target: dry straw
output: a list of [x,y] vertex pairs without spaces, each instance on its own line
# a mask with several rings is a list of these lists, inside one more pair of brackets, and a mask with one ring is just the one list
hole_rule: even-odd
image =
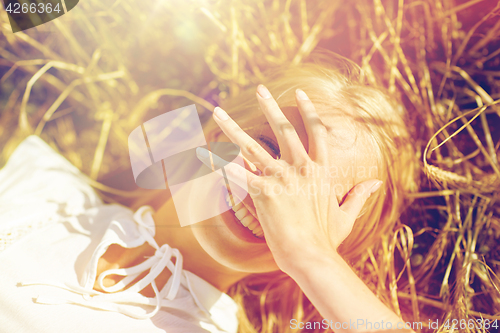
[[[417,167],[422,171],[420,192],[409,194],[409,208],[391,234],[386,235],[380,245],[367,251],[363,259],[354,265],[373,290],[408,321],[423,321],[425,332],[429,318],[464,320],[485,318],[500,319],[499,269],[500,265],[500,207],[498,203],[500,180],[498,151],[500,144],[500,43],[500,3],[488,0],[455,1],[449,0],[359,0],[355,1],[255,0],[119,0],[108,1],[86,0],[62,17],[40,27],[12,34],[5,11],[0,11],[0,166],[4,163],[18,143],[29,134],[38,134],[89,176],[89,180],[109,201],[114,196],[132,196],[122,188],[112,188],[109,176],[128,169],[127,134],[146,118],[191,103],[196,103],[203,119],[216,103],[260,82],[266,69],[277,65],[301,63],[314,50],[323,47],[359,62],[369,82],[378,80],[403,103],[410,115],[410,126],[421,164]],[[474,332],[483,330],[467,326],[459,331]]]

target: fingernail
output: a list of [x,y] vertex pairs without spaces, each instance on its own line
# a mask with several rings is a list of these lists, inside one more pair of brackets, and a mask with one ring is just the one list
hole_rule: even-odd
[[199,158],[202,159],[208,159],[209,157],[209,155],[208,150],[205,149],[201,147],[197,147],[196,149],[196,153]]
[[370,192],[370,196],[372,194],[380,188],[383,183],[383,181],[378,181],[378,182],[374,184],[371,188],[369,194]]
[[303,90],[299,89],[297,89],[296,92],[297,98],[300,100],[307,100],[309,99],[305,92]]
[[208,154],[208,150],[207,150],[204,148],[199,147],[197,148],[196,149],[196,156],[197,156],[201,159],[205,160],[209,158],[210,156]]
[[224,121],[229,119],[229,117],[227,113],[222,109],[220,107],[216,107],[214,110],[214,114],[219,120]]
[[264,85],[260,84],[257,88],[257,91],[260,96],[264,99],[268,99],[272,97],[269,91]]
[[214,171],[214,166],[213,168],[212,162],[210,158],[210,152],[206,149],[201,147],[197,147],[196,150],[196,154],[199,160],[207,167],[213,171]]

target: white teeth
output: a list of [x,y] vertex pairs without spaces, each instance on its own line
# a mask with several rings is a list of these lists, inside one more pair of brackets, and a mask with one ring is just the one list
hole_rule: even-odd
[[264,233],[261,226],[259,224],[256,229],[252,230],[253,234],[261,238],[264,238]]
[[[251,230],[254,235],[260,238],[264,238],[264,233],[262,228],[259,223],[241,202],[231,207],[234,212],[236,217],[240,222],[244,226],[250,230]],[[228,205],[231,206],[230,194],[225,194],[225,200]]]
[[255,235],[262,238],[264,234],[262,230],[257,231],[259,232],[254,233]]
[[236,217],[237,217],[241,222],[243,218],[249,213],[247,209],[244,207],[242,207],[242,208],[236,211],[235,212]]
[[[258,225],[259,227],[259,223],[256,221],[258,220],[252,219],[250,223],[246,226],[251,230],[254,231],[257,227]],[[243,224],[243,221],[242,222]]]
[[242,205],[241,201],[240,203],[239,203],[232,207],[232,210],[236,212],[237,210],[241,209]]
[[243,217],[245,218],[239,218],[239,219],[244,226],[252,230],[253,229],[248,226],[251,224],[256,220],[251,215],[247,215]]

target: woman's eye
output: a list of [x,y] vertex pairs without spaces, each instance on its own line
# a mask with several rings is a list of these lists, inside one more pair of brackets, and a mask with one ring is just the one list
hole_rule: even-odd
[[266,145],[269,149],[271,154],[272,154],[275,159],[279,159],[281,156],[280,150],[278,145],[271,139],[265,136],[262,136],[262,135],[257,138]]

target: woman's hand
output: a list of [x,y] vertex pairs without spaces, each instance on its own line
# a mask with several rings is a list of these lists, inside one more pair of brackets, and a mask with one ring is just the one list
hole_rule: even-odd
[[[237,182],[244,182],[248,179],[248,190],[256,210],[256,214],[263,229],[267,244],[279,268],[292,277],[320,313],[337,332],[372,332],[374,324],[385,332],[412,332],[397,315],[383,304],[359,278],[336,252],[337,248],[350,232],[356,219],[369,195],[378,189],[382,182],[375,179],[365,181],[353,187],[339,207],[334,181],[329,175],[332,159],[329,154],[328,131],[319,117],[312,103],[301,89],[296,92],[297,103],[308,137],[308,154],[294,128],[284,115],[266,88],[260,85],[257,97],[262,109],[278,140],[282,159],[276,160],[267,153],[265,149],[248,135],[220,108],[214,109],[214,118],[229,139],[239,145],[244,156],[259,168],[261,175],[256,175],[234,163],[222,163],[217,156],[212,155],[214,164],[223,166],[228,176]],[[246,198],[246,205],[251,205]]]
[[379,188],[382,182],[374,179],[363,182],[352,188],[341,206],[338,204],[334,181],[330,174],[331,161],[327,139],[328,131],[318,115],[313,104],[302,90],[296,91],[296,100],[308,137],[308,153],[293,126],[287,119],[267,89],[261,84],[258,88],[257,99],[277,139],[281,152],[281,159],[276,160],[257,142],[247,134],[220,108],[214,109],[214,119],[231,141],[239,145],[243,155],[262,172],[259,176],[232,163],[225,167],[226,172],[239,179],[245,179],[244,174],[248,180],[249,193],[255,206],[258,219],[263,229],[267,244],[278,266],[286,273],[292,269],[297,260],[307,260],[308,255],[322,253],[334,253],[343,240],[349,235],[356,219],[369,195]]

